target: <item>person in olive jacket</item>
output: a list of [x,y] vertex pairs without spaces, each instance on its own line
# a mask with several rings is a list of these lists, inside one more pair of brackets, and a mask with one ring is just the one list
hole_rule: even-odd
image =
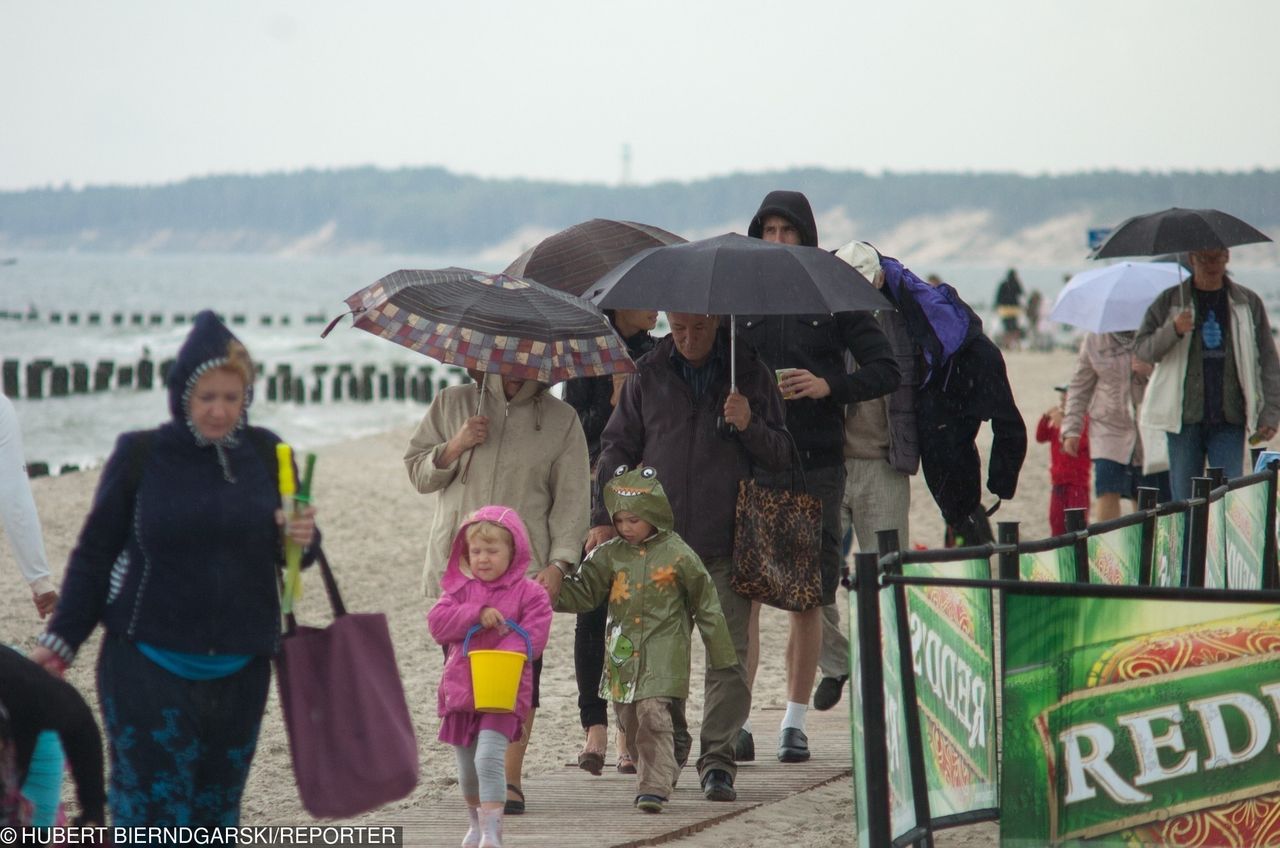
[[[754,349],[769,368],[781,371],[778,384],[786,404],[786,424],[796,443],[807,491],[823,502],[821,561],[824,606],[833,603],[839,583],[841,562],[841,507],[845,483],[844,452],[846,406],[891,394],[900,385],[900,372],[893,348],[871,312],[775,316],[737,316],[739,340]],[[808,702],[816,680],[822,635],[821,607],[792,614],[786,657],[788,704],[780,729],[778,759],[784,762],[804,762],[810,755],[804,728]],[[818,247],[816,223],[808,199],[798,191],[772,191],[764,199],[748,228],[748,236],[778,243]],[[753,614],[753,646],[747,674],[753,683],[758,653],[758,605]],[[754,746],[749,729],[744,729],[737,750],[739,759],[754,759]],[[778,487],[791,485],[791,470],[768,478],[757,475],[757,482]],[[858,368],[850,374],[846,366],[846,354],[851,355]]]
[[645,812],[660,812],[674,788],[679,771],[673,744],[672,701],[687,699],[689,689],[692,627],[696,623],[706,647],[711,669],[728,669],[737,664],[737,655],[710,575],[695,551],[675,532],[673,511],[653,467],[625,471],[623,467],[605,488],[603,499],[619,536],[594,548],[574,578],[564,582],[555,609],[580,612],[608,602],[605,670],[599,681],[600,696],[611,700],[638,768],[636,806]]

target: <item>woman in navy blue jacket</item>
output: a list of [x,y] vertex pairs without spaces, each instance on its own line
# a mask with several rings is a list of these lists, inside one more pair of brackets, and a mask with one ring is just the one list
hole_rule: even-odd
[[[254,752],[270,679],[270,659],[279,643],[280,617],[277,577],[282,560],[280,504],[275,457],[276,434],[247,424],[254,371],[246,349],[212,312],[200,312],[167,377],[171,420],[154,430],[123,433],[104,467],[90,512],[68,565],[57,610],[31,658],[59,675],[100,621],[105,627],[97,678],[111,765],[108,802],[115,825],[230,826],[238,823],[241,797]],[[307,548],[317,539],[311,510],[289,522],[289,537]]]

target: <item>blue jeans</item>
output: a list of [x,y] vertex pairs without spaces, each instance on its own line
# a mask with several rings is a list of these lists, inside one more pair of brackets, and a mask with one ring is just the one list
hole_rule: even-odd
[[1242,476],[1245,433],[1243,426],[1224,423],[1211,425],[1184,423],[1180,433],[1166,433],[1170,468],[1170,483],[1174,500],[1183,500],[1191,497],[1191,478],[1204,475],[1207,457],[1209,467],[1222,467],[1227,478]]

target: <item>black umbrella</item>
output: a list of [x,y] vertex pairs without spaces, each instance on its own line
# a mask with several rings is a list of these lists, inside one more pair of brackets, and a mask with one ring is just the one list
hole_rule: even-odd
[[544,239],[523,253],[504,270],[504,274],[532,279],[549,287],[580,296],[605,274],[627,259],[646,248],[684,243],[685,239],[660,228],[640,223],[597,218],[573,225]]
[[[649,249],[626,261],[600,279],[587,296],[603,309],[649,309],[715,315],[756,314],[781,315],[893,309],[889,301],[849,264],[820,248],[772,243],[731,233],[690,243]],[[731,321],[730,341],[736,343],[736,334]],[[736,390],[736,370],[731,375],[731,384]]]
[[1162,211],[1131,217],[1119,225],[1093,253],[1093,258],[1108,258],[1134,256],[1149,256],[1224,248],[1238,245],[1273,241],[1268,236],[1238,218],[1218,210],[1208,209],[1199,210],[1173,208]]

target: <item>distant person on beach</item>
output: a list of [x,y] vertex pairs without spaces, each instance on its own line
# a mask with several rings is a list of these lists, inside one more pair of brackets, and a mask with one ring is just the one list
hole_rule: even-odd
[[[548,640],[552,616],[551,605],[544,587],[527,576],[531,554],[528,532],[517,512],[509,507],[490,504],[471,514],[457,532],[441,582],[443,592],[426,617],[431,635],[447,652],[438,692],[438,712],[442,719],[438,739],[454,747],[458,768],[458,782],[468,809],[470,827],[461,844],[465,848],[501,848],[506,789],[505,752],[509,744],[522,738],[526,718],[533,708],[534,674],[531,663],[524,663],[512,712],[479,712],[473,692],[473,667],[468,658],[470,651],[492,650],[511,651],[540,658]],[[474,626],[479,628],[463,652],[464,642]],[[512,628],[514,622],[529,638]]]
[[[281,527],[286,526],[279,495],[274,432],[248,425],[254,367],[245,348],[210,311],[199,314],[167,377],[171,420],[156,429],[122,434],[104,467],[90,512],[68,563],[59,603],[31,658],[59,676],[100,621],[106,627],[96,674],[111,763],[109,800],[114,825],[231,826],[239,823],[241,798],[255,750],[270,679],[270,659],[279,645],[280,611],[277,583],[283,562]],[[303,547],[306,561],[317,538],[312,507],[286,524],[288,537]]]
[[1047,341],[1040,331],[1041,316],[1043,303],[1043,297],[1039,289],[1030,291],[1025,307],[1025,314],[1027,325],[1027,334],[1032,350],[1045,350]]
[[11,548],[20,570],[32,593],[32,599],[39,617],[43,619],[53,611],[57,603],[58,595],[51,578],[40,525],[26,470],[21,434],[15,409],[8,397],[0,395],[0,516]]
[[[1088,333],[1081,342],[1076,369],[1070,383],[1061,430],[1062,449],[1069,456],[1083,455],[1093,457],[1095,499],[1092,519],[1103,522],[1121,515],[1121,499],[1136,500],[1138,485],[1158,488],[1160,503],[1172,499],[1167,472],[1144,476],[1142,472],[1144,454],[1138,423],[1138,414],[1152,366],[1133,356],[1134,332]],[[1078,445],[1088,420],[1090,446],[1086,451]]]
[[1192,477],[1201,476],[1207,465],[1222,468],[1228,479],[1242,475],[1245,437],[1252,443],[1265,443],[1275,436],[1280,419],[1280,364],[1265,305],[1255,292],[1235,282],[1227,275],[1228,248],[1191,251],[1191,279],[1160,294],[1148,309],[1136,334],[1133,351],[1135,358],[1155,364],[1141,409],[1142,426],[1166,431],[1171,490],[1174,500],[1190,498]]
[[[410,441],[404,460],[410,481],[421,494],[436,493],[422,587],[427,597],[437,597],[456,533],[464,518],[483,506],[500,502],[514,508],[524,521],[531,543],[527,571],[554,599],[563,578],[581,560],[591,501],[587,446],[582,427],[573,408],[549,393],[547,386],[535,381],[469,371],[476,383],[448,387],[438,393]],[[506,813],[521,814],[526,810],[522,782],[523,761],[538,706],[542,658],[534,663],[532,703],[521,738],[506,748],[506,783],[510,785]]]
[[[841,567],[841,503],[845,492],[844,433],[846,405],[871,400],[892,392],[901,384],[898,363],[883,330],[870,312],[845,312],[834,314],[736,316],[740,342],[753,347],[770,369],[787,369],[779,384],[786,403],[786,424],[796,443],[807,491],[823,503],[820,561],[823,605],[835,602]],[[780,762],[803,762],[811,758],[804,726],[821,654],[823,623],[821,606],[801,612],[790,612],[790,632],[786,649],[787,706],[779,728],[777,755]],[[766,195],[749,224],[747,236],[788,245],[819,246],[816,222],[806,195],[793,191],[773,191]],[[790,486],[792,471],[756,474],[757,483],[780,488]],[[754,759],[754,741],[747,729],[739,751],[744,760]],[[753,644],[758,645],[758,604],[753,610]],[[749,681],[754,682],[758,646],[748,667]],[[850,374],[846,362],[847,355],[859,367]]]
[[[745,669],[751,603],[730,588],[735,516],[739,482],[749,477],[753,467],[778,472],[790,464],[790,444],[784,428],[782,400],[773,375],[746,344],[737,345],[737,392],[730,391],[729,341],[718,317],[691,313],[667,313],[671,333],[637,363],[638,369],[623,385],[616,408],[602,435],[596,483],[603,488],[619,466],[633,467],[642,461],[661,472],[674,517],[673,528],[702,560],[716,587],[717,594],[739,661],[728,669],[707,668],[698,770],[705,798],[716,801],[736,800],[734,745],[750,711],[751,695]],[[596,500],[588,550],[618,535],[602,501]]]
[[1073,452],[1065,450],[1061,430],[1068,401],[1068,386],[1056,386],[1059,396],[1059,403],[1045,412],[1039,420],[1036,433],[1036,443],[1049,443],[1051,492],[1048,513],[1051,535],[1059,535],[1066,532],[1065,510],[1077,508],[1089,509],[1089,418],[1085,418],[1077,435],[1073,439]]
[[[842,538],[852,529],[860,552],[877,551],[877,531],[896,530],[903,547],[909,544],[910,477],[920,469],[916,419],[917,351],[901,311],[885,309],[874,315],[890,344],[902,378],[898,388],[890,394],[849,405],[845,415],[843,452],[846,480],[841,505]],[[821,676],[813,695],[813,708],[825,712],[840,702],[849,673],[849,648],[846,629],[841,626],[840,600],[823,607],[821,650],[818,663]],[[857,269],[874,286],[884,292],[886,278],[880,253],[867,242],[853,241],[839,248],[834,254]],[[858,367],[849,355],[845,364],[853,371]]]
[[1002,330],[997,340],[1003,350],[1014,350],[1020,347],[1022,334],[1019,324],[1019,318],[1022,312],[1020,304],[1024,289],[1020,279],[1015,269],[1010,268],[1005,277],[997,287],[995,298],[996,313],[1001,323]]
[[[75,784],[80,813],[72,821],[78,827],[106,825],[101,736],[91,710],[78,691],[67,682],[55,678],[11,648],[0,646],[0,825],[12,827],[52,827],[56,824],[57,792],[49,799],[34,798],[30,784],[45,734],[53,733],[58,741],[56,785],[61,783],[62,751],[66,752]],[[50,806],[48,813],[41,806]]]
[[575,577],[563,584],[555,609],[573,612],[608,604],[608,660],[597,688],[602,696],[611,700],[637,766],[635,807],[647,813],[661,813],[675,786],[682,764],[675,756],[672,704],[688,697],[691,654],[691,628],[697,625],[706,649],[709,669],[726,671],[739,663],[720,605],[716,587],[700,558],[674,530],[674,515],[654,467],[628,470],[620,466],[603,491],[604,505],[619,536],[594,547]]
[[[575,625],[574,658],[580,720],[587,739],[577,759],[580,767],[595,774],[601,773],[607,744],[608,702],[598,694],[605,653],[605,626],[608,615],[607,600],[595,609],[579,613]],[[617,403],[618,396],[627,374],[575,379],[565,383],[563,399],[577,411],[587,442],[589,461],[593,475],[600,450],[600,436]],[[606,316],[625,343],[632,359],[637,360],[657,344],[650,332],[656,326],[657,312],[641,310],[605,310]],[[627,750],[625,735],[619,732],[616,736],[617,768],[620,773],[635,773],[635,766]]]

